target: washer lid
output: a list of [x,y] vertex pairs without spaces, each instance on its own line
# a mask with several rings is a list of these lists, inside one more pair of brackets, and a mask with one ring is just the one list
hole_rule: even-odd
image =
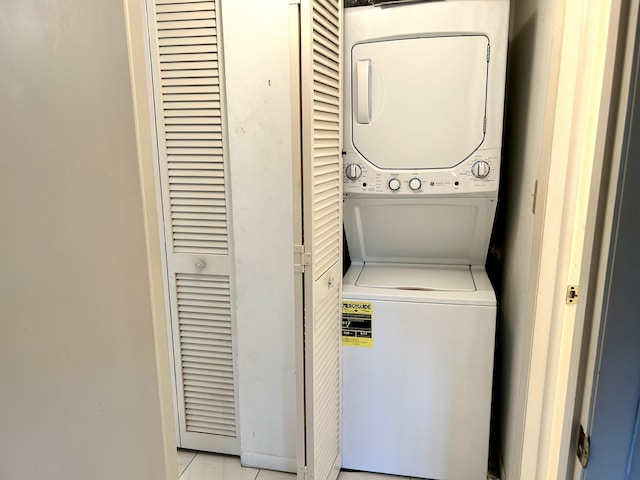
[[485,265],[496,205],[495,198],[456,197],[428,198],[406,198],[391,196],[384,198],[345,198],[343,211],[344,227],[351,260],[355,262],[369,263],[454,265]]
[[352,97],[352,142],[358,153],[380,169],[421,169],[450,168],[460,163],[476,151],[484,141],[488,68],[488,38],[483,35],[451,35],[375,40],[354,45],[351,51]]
[[365,264],[354,285],[365,287],[372,287],[405,290],[436,291],[454,291],[467,292],[476,291],[476,286],[469,266],[435,266],[413,265],[381,264]]

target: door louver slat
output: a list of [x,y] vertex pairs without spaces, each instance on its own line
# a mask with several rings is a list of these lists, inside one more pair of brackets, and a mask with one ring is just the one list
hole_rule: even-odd
[[[192,46],[197,48],[202,46],[202,38],[195,36],[188,37],[179,37],[175,38],[169,37],[164,37],[158,41],[159,45],[164,48],[169,47],[173,47]],[[212,39],[211,43],[206,44],[209,49],[212,45],[216,45],[215,39]],[[208,36],[216,33],[214,32],[208,32]],[[203,36],[207,36],[207,32],[204,32]]]
[[229,383],[232,384],[233,382],[233,376],[228,374],[228,372],[219,372],[219,376],[213,376],[206,370],[198,368],[189,368],[185,367],[183,370],[183,375],[186,380],[194,380],[205,379],[201,381],[205,381],[209,378],[213,378],[217,382]]
[[[217,35],[217,29],[214,27],[205,27],[203,28],[175,28],[162,30],[162,41],[173,45],[182,45],[188,43],[195,43],[198,37],[211,37]],[[206,39],[201,39],[199,43],[200,43]]]
[[159,6],[170,4],[182,5],[185,4],[197,4],[210,3],[214,3],[216,2],[211,2],[211,0],[155,0],[156,5]]
[[197,352],[185,352],[182,357],[185,361],[189,361],[194,368],[208,368],[208,365],[219,365],[227,367],[227,366],[232,367],[232,360],[227,356],[222,356],[199,354],[201,353]]
[[156,2],[157,4],[156,13],[184,12],[206,10],[210,11],[215,10],[215,2],[211,1],[192,1],[186,2]]

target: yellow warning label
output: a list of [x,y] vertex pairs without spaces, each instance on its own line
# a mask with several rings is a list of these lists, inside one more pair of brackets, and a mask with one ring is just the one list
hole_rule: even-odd
[[342,346],[366,347],[369,348],[373,346],[372,331],[372,302],[367,302],[343,301],[342,308]]

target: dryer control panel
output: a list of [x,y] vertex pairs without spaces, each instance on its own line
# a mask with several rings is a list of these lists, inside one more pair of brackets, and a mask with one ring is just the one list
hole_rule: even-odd
[[345,196],[377,195],[400,195],[416,196],[463,195],[467,193],[475,196],[480,195],[495,195],[498,189],[499,177],[499,164],[500,148],[489,150],[479,150],[457,166],[448,169],[390,170],[380,169],[363,159],[360,155],[346,152],[343,156],[343,191]]

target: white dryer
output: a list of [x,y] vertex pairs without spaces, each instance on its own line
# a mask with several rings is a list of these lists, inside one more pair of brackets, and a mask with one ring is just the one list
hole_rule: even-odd
[[352,264],[343,281],[343,468],[445,480],[485,480],[487,467],[496,310],[496,299],[484,269],[495,210],[499,182],[508,23],[508,0],[445,0],[434,2],[401,3],[391,6],[345,8],[344,226]]

